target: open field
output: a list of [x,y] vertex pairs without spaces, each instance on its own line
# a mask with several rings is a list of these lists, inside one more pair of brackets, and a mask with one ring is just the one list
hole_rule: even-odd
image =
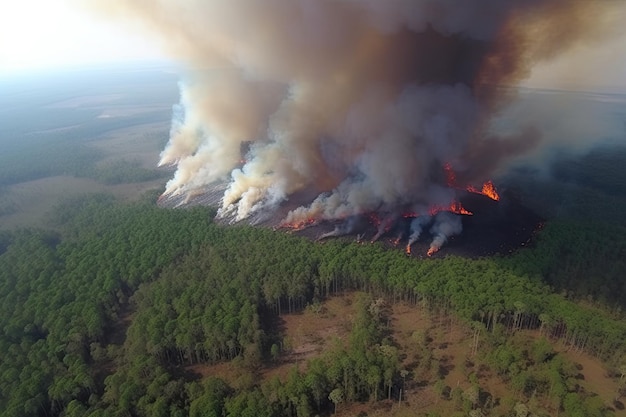
[[[472,348],[473,342],[472,331],[465,325],[446,315],[434,314],[419,306],[398,303],[390,306],[388,324],[392,340],[401,353],[402,367],[408,371],[401,401],[389,400],[377,403],[354,403],[339,409],[337,415],[343,417],[355,416],[365,412],[369,416],[409,416],[426,415],[431,412],[441,416],[453,415],[459,406],[451,397],[451,390],[456,388],[464,392],[477,383],[480,387],[482,399],[492,403],[490,415],[505,415],[518,402],[524,401],[513,388],[485,363],[485,351],[481,348],[475,353]],[[321,303],[315,304],[300,312],[280,316],[277,329],[282,336],[283,350],[278,360],[268,362],[259,372],[260,378],[265,381],[277,376],[285,382],[294,366],[304,372],[308,360],[318,357],[337,344],[346,345],[354,317],[355,292],[344,295],[332,297]],[[581,372],[577,379],[583,390],[597,393],[605,404],[611,408],[618,388],[616,381],[608,376],[607,370],[599,360],[581,352],[576,352],[558,342],[553,342],[554,355],[561,355]],[[247,383],[242,365],[236,361],[213,364],[196,364],[184,369],[200,378],[219,377],[236,387]],[[539,340],[540,332],[525,330],[514,336],[521,340]],[[436,387],[437,381],[447,388],[447,394],[439,394]],[[614,417],[626,417],[626,410],[616,409]],[[483,344],[479,336],[479,347]]]
[[[147,181],[113,184],[106,184],[93,178],[79,177],[68,175],[56,175],[22,182],[6,186],[0,196],[0,207],[6,207],[6,213],[0,216],[0,228],[9,228],[33,226],[45,226],[45,215],[54,206],[64,199],[87,193],[109,193],[124,201],[135,201],[148,191],[157,189],[162,190],[170,173],[163,169],[157,179]],[[167,123],[163,122],[124,128],[107,133],[88,142],[86,146],[96,148],[102,155],[101,159],[94,164],[95,167],[105,167],[121,160],[137,165],[146,170],[155,170],[162,147],[167,138]]]
[[169,121],[163,122],[151,123],[119,129],[105,134],[90,141],[89,145],[96,147],[103,153],[103,157],[99,163],[107,163],[121,158],[139,162],[141,167],[148,169],[154,169],[158,164],[160,152],[162,151],[168,139]]
[[15,211],[0,217],[0,228],[32,227],[30,226],[47,227],[46,214],[56,205],[65,199],[91,193],[109,193],[114,195],[122,201],[136,201],[147,192],[155,189],[162,190],[165,182],[160,180],[138,183],[111,185],[102,184],[92,179],[67,176],[55,176],[21,183],[8,187],[1,199],[16,210]]
[[0,101],[0,228],[35,226],[45,226],[45,214],[62,199],[86,193],[110,193],[124,201],[135,200],[149,190],[162,189],[170,173],[163,169],[157,169],[159,155],[168,139],[172,105],[177,99],[176,75],[158,69],[148,69],[141,71],[122,70],[102,72],[98,71],[50,75],[36,79],[18,78],[2,81],[6,95]]

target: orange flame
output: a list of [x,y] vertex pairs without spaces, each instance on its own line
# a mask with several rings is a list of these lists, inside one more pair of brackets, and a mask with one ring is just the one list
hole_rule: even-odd
[[287,223],[280,226],[278,227],[282,227],[292,229],[290,230],[296,231],[304,229],[313,225],[316,223],[316,219],[312,218],[311,218],[295,223]]
[[449,187],[456,187],[456,175],[452,168],[450,163],[445,163],[443,166],[444,171],[446,178],[446,182]]
[[409,244],[407,244],[405,251],[407,255],[411,255],[411,245]]
[[460,202],[454,200],[451,204],[449,209],[454,213],[458,214],[467,215],[473,215],[473,213],[469,211],[462,206]]
[[444,211],[449,211],[456,214],[467,215],[473,215],[473,213],[464,208],[460,202],[453,200],[449,207],[439,206],[433,206],[429,209],[429,213],[432,217],[439,212]]
[[427,256],[431,256],[438,251],[438,249],[434,247],[430,247],[427,252]]
[[487,196],[496,201],[500,199],[499,195],[496,190],[495,187],[491,181],[488,181],[483,184],[482,190],[482,194],[486,195]]
[[467,186],[467,191],[478,194],[484,195],[496,201],[498,201],[500,198],[492,181],[488,181],[483,184],[481,191],[472,186]]

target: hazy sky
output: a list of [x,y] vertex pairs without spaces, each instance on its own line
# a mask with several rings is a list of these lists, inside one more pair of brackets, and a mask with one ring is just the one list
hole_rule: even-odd
[[118,22],[113,22],[93,15],[65,0],[1,0],[0,5],[0,73],[26,69],[42,69],[108,62],[154,59],[163,58],[157,40],[146,34]]
[[[1,0],[0,5],[0,74],[25,69],[42,69],[124,61],[162,59],[166,58],[160,48],[157,36],[132,27],[128,23],[113,21],[95,15],[75,6],[81,1],[63,0]],[[581,46],[548,64],[537,67],[525,85],[552,88],[604,89],[611,86],[626,91],[626,32],[610,39]]]
[[543,63],[536,66],[530,79],[526,80],[523,84],[533,87],[550,88],[570,88],[588,90],[608,91],[617,90],[626,93],[626,31],[606,38],[600,41],[592,40],[579,46],[573,50],[564,53],[552,61]]

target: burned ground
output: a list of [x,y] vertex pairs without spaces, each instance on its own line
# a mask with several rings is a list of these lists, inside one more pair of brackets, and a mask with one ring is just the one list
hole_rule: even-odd
[[[505,192],[500,200],[496,201],[481,194],[458,191],[458,201],[473,215],[461,215],[463,230],[460,235],[451,237],[433,257],[442,257],[453,255],[474,258],[497,254],[506,255],[532,243],[535,233],[543,227],[544,219],[523,205],[517,197]],[[296,194],[273,211],[258,213],[243,221],[247,224],[263,227],[275,228],[277,232],[291,233],[317,241],[321,236],[334,230],[343,220],[317,222],[298,229],[283,228],[279,227],[289,211],[300,205],[309,197],[305,191]],[[201,194],[185,198],[176,196],[163,198],[158,202],[161,207],[188,207],[197,205],[218,206],[226,184],[217,184],[209,187]],[[394,223],[377,241],[391,250],[405,250],[409,234],[410,221],[414,218],[398,215]],[[372,220],[372,216],[381,219],[383,215],[362,215],[348,234],[327,239],[342,239],[360,244],[370,244],[377,231],[377,220]],[[410,256],[420,259],[425,257],[433,237],[429,231],[429,225],[418,241],[413,244]],[[217,219],[225,225],[234,223],[232,218]]]

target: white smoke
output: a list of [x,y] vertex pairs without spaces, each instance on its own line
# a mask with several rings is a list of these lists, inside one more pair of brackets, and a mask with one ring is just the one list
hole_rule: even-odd
[[430,233],[433,237],[428,253],[429,256],[435,253],[447,242],[450,237],[461,234],[463,228],[462,225],[462,221],[460,215],[455,214],[448,211],[443,211],[436,214],[434,218],[434,222],[430,229]]
[[439,198],[433,191],[442,183],[439,172],[444,163],[452,165],[461,183],[482,182],[508,158],[525,152],[538,143],[542,133],[523,125],[503,136],[489,133],[489,121],[509,99],[500,85],[512,85],[529,75],[533,64],[549,58],[602,31],[608,16],[614,16],[619,2],[544,0],[220,0],[189,1],[159,0],[92,0],[102,9],[122,16],[140,16],[144,25],[162,35],[168,48],[190,67],[181,86],[181,107],[176,110],[170,140],[162,155],[161,164],[176,164],[177,172],[164,191],[169,195],[194,193],[217,181],[228,181],[219,215],[241,220],[256,212],[274,208],[299,190],[314,190],[318,196],[311,203],[289,213],[284,222],[297,224],[314,219],[338,219],[373,210],[396,212],[397,207],[432,203]]
[[356,231],[360,223],[362,223],[362,220],[360,216],[350,216],[346,221],[341,223],[335,227],[332,231],[322,234],[317,238],[317,241],[332,237],[337,237],[347,235],[352,233]]
[[410,228],[410,233],[408,242],[407,247],[410,248],[414,243],[418,241],[424,229],[432,221],[432,217],[428,215],[421,215],[416,217],[411,221]]

